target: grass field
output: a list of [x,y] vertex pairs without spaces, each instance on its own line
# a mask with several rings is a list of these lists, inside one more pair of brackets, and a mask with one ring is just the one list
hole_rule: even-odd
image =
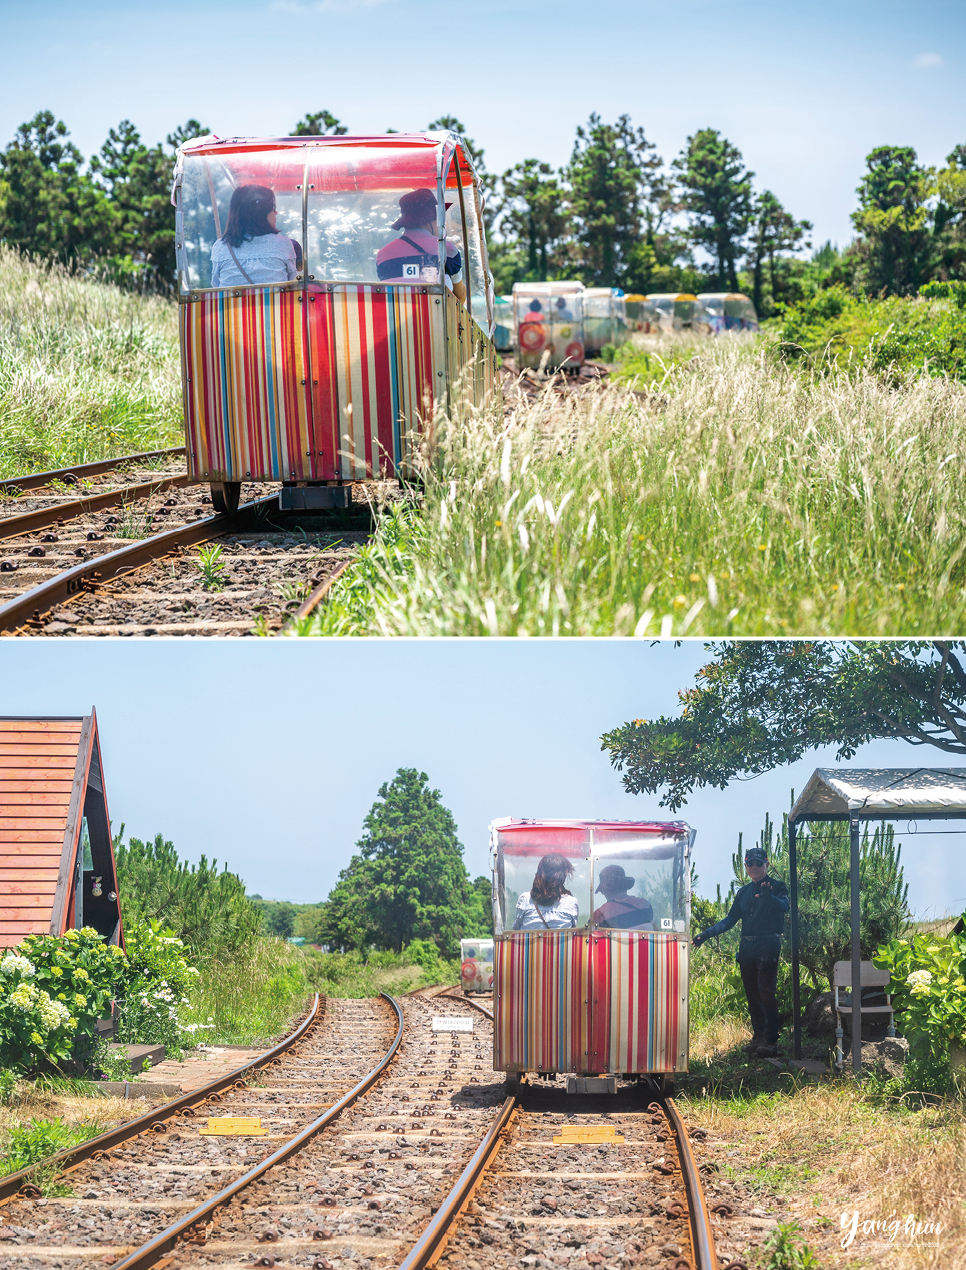
[[673,635],[912,634],[958,629],[966,611],[966,490],[959,478],[957,457],[966,414],[966,385],[939,378],[916,376],[896,386],[868,372],[815,374],[800,366],[782,367],[765,344],[739,339],[693,341],[655,337],[625,367],[626,379],[574,401],[541,400],[506,420],[495,411],[443,432],[437,461],[426,469],[422,515],[397,506],[384,518],[378,537],[331,594],[331,602],[299,632],[324,635]]
[[[699,960],[692,964],[690,1074],[679,1081],[677,1101],[688,1121],[706,1128],[718,1145],[710,1153],[724,1175],[742,1186],[763,1210],[800,1223],[800,1235],[818,1257],[814,1267],[887,1265],[902,1270],[923,1267],[956,1270],[966,1265],[966,1109],[959,1099],[892,1094],[875,1080],[858,1085],[848,1076],[819,1080],[783,1073],[740,1052],[751,1031],[743,1011],[726,1006],[725,961]],[[943,1228],[934,1247],[926,1233],[909,1239],[904,1224],[910,1214],[923,1221],[939,1221]],[[842,1213],[859,1213],[860,1227],[848,1249],[843,1249]],[[860,1223],[897,1219],[900,1223],[899,1233],[863,1231]],[[768,1257],[762,1249],[759,1264],[768,1266]]]
[[0,478],[182,443],[182,414],[176,304],[159,298],[146,298],[72,275],[57,266],[36,264],[0,245]]

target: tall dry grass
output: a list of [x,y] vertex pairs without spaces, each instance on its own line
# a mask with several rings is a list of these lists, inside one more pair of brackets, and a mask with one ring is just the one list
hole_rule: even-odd
[[176,304],[160,297],[143,297],[74,273],[57,265],[35,262],[0,244],[0,478],[137,451],[181,443],[182,414]]
[[[783,1203],[802,1224],[807,1241],[824,1266],[859,1264],[956,1270],[966,1267],[966,1130],[963,1114],[950,1102],[916,1111],[884,1107],[847,1079],[788,1087],[788,1093],[730,1100],[680,1099],[689,1121],[704,1126],[725,1149],[721,1161],[745,1183],[783,1197]],[[849,1228],[842,1226],[842,1216],[858,1213],[859,1229],[848,1248],[841,1247]],[[938,1235],[922,1232],[908,1236],[908,1219],[941,1224]],[[900,1222],[894,1235],[889,1223]],[[884,1223],[878,1229],[865,1223]]]
[[896,386],[865,372],[816,376],[777,364],[766,346],[707,340],[697,358],[675,364],[641,393],[621,384],[562,401],[549,394],[508,414],[484,412],[460,427],[441,427],[435,460],[426,467],[422,514],[391,509],[376,541],[333,589],[329,606],[299,633],[403,635],[749,635],[938,633],[959,629],[966,616],[966,488],[960,474],[961,437],[966,419],[966,386],[923,376]]

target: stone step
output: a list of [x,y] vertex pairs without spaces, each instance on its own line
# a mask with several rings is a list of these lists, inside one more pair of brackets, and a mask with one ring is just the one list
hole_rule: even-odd
[[146,1065],[150,1068],[164,1060],[166,1051],[164,1045],[112,1043],[108,1046],[111,1056],[119,1056],[127,1058],[131,1066],[132,1073],[142,1072]]

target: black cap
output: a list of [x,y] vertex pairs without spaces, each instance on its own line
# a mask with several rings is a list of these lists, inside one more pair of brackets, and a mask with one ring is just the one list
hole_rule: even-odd
[[763,865],[767,864],[767,855],[764,849],[759,847],[752,847],[745,851],[744,860],[745,864],[758,865]]

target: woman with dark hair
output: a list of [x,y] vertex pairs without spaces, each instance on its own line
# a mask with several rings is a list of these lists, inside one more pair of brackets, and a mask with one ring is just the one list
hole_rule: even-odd
[[550,853],[542,857],[538,865],[530,891],[522,893],[518,899],[513,930],[573,928],[577,925],[579,910],[578,901],[566,887],[566,881],[574,871],[573,865],[562,854]]
[[301,264],[301,248],[299,244],[276,229],[276,205],[274,192],[270,188],[254,183],[235,188],[231,198],[228,218],[222,237],[216,240],[211,250],[212,288],[283,282],[294,279]]

